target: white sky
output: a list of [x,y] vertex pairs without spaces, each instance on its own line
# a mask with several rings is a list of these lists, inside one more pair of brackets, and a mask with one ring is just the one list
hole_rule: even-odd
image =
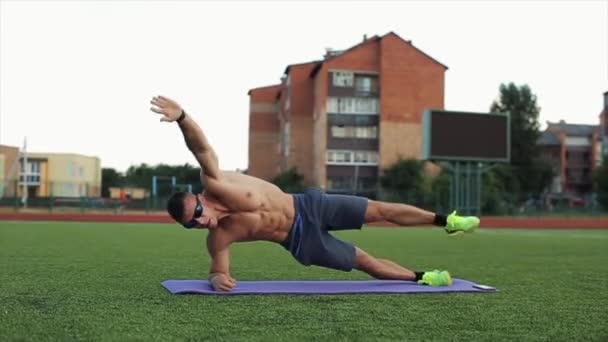
[[218,153],[222,169],[246,168],[248,136],[248,89],[277,83],[287,65],[321,58],[326,47],[342,49],[359,43],[364,35],[384,34],[393,31],[447,66],[445,106],[449,110],[488,111],[501,82],[527,83],[538,97],[542,122],[564,119],[568,122],[596,124],[603,105],[602,93],[608,90],[608,1],[516,1],[422,2],[336,1],[281,2],[137,1],[126,2],[110,1],[0,1],[0,144],[22,146],[24,136],[28,136],[28,150],[35,152],[67,152],[99,156],[103,166],[125,171],[129,165],[143,163],[194,164],[176,125],[160,123],[158,116],[148,110],[151,96],[162,94],[176,99],[196,118]]

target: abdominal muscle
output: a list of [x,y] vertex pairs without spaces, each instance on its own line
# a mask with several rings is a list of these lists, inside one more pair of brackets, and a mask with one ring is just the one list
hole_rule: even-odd
[[220,221],[220,228],[231,237],[230,241],[251,241],[262,240],[280,243],[286,240],[292,225],[293,219],[293,211],[287,212],[279,208],[268,210],[261,210],[250,212],[234,213]]

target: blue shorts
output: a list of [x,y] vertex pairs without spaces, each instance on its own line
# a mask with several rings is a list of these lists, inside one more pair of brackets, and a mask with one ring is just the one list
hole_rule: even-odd
[[344,271],[351,271],[355,262],[355,249],[353,244],[342,241],[331,235],[328,231],[332,230],[355,229],[360,229],[363,224],[368,203],[367,199],[362,197],[339,195],[327,195],[316,189],[308,189],[303,193],[294,195],[295,215],[293,224],[286,240],[282,244],[303,266],[316,265]]

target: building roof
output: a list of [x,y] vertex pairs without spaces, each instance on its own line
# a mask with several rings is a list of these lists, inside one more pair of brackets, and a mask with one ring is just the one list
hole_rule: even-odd
[[284,72],[285,75],[289,73],[289,70],[293,67],[309,64],[316,63],[320,63],[323,61],[319,60],[315,60],[315,61],[306,62],[293,64],[289,64],[286,68]]
[[555,123],[548,122],[547,130],[563,131],[569,136],[591,136],[595,131],[599,131],[599,125],[579,124],[569,124],[562,120],[561,122]]
[[97,156],[87,155],[77,153],[65,152],[27,152],[27,154],[28,158],[37,159],[47,159],[50,157],[62,157],[71,158],[73,157],[80,158],[97,159],[101,159]]
[[436,63],[442,66],[447,70],[448,68],[446,65],[440,62],[434,58],[427,54],[423,51],[419,49],[412,44],[411,40],[406,41],[401,37],[392,31],[383,36],[382,38],[383,38],[389,35],[393,35],[395,36],[404,42],[410,44],[413,48],[417,50],[424,55]]
[[251,95],[252,90],[253,91],[265,89],[270,88],[283,86],[280,84],[273,84],[275,85],[271,85],[259,87],[249,89],[247,93],[249,95]]
[[442,66],[447,70],[448,68],[447,66],[441,63],[424,52],[413,45],[411,41],[407,41],[392,31],[391,31],[381,37],[375,35],[370,38],[366,39],[362,42],[353,46],[346,50],[345,50],[338,54],[327,57],[325,60],[317,62],[318,64],[311,70],[310,77],[314,77],[321,68],[323,63],[332,59],[343,55],[365,44],[381,40],[387,36],[392,35],[398,38],[405,43],[410,45],[411,47],[415,49],[434,62]]
[[381,39],[379,36],[375,35],[371,37],[366,39],[360,43],[340,52],[340,53],[328,56],[323,61],[319,61],[315,67],[311,70],[310,77],[314,77],[320,69],[322,65],[325,61],[328,61],[340,56],[341,56],[357,48],[370,43],[373,42],[379,41]]
[[559,146],[560,142],[557,136],[552,132],[548,131],[543,131],[537,142],[538,145],[549,146]]

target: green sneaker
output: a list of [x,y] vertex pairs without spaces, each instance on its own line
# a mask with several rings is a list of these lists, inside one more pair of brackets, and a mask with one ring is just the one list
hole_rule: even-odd
[[418,284],[424,285],[428,285],[433,287],[444,286],[452,286],[452,279],[448,271],[443,271],[435,270],[433,271],[428,271],[423,274],[422,279],[418,281]]
[[446,232],[451,236],[458,235],[465,233],[470,233],[479,227],[480,221],[478,217],[472,216],[459,216],[455,210],[447,217],[447,224],[445,228]]

